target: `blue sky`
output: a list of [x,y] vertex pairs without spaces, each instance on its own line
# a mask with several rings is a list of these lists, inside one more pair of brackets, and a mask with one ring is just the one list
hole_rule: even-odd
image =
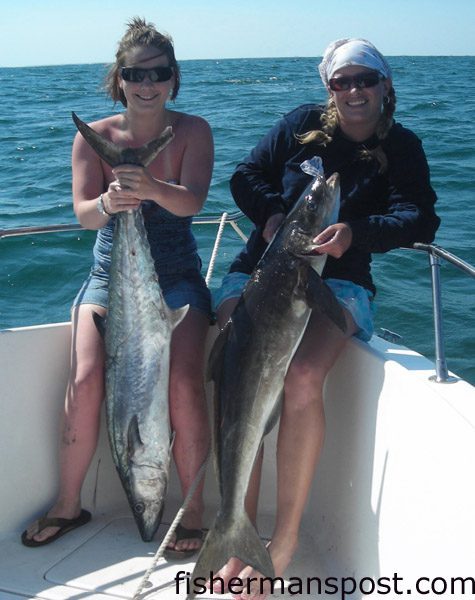
[[0,24],[0,67],[41,65],[112,62],[117,42],[124,32],[125,22],[135,14],[155,23],[158,29],[170,33],[174,40],[178,59],[257,57],[274,56],[320,56],[329,42],[340,37],[366,37],[386,55],[475,55],[475,0],[306,0],[299,2],[288,0],[149,0],[81,0],[74,3],[62,0],[12,0],[2,5]]

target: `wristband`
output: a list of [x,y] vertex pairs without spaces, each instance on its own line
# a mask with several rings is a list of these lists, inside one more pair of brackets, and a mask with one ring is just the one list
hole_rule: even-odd
[[98,211],[101,215],[106,215],[111,216],[113,215],[106,210],[104,201],[103,194],[101,193],[97,202],[96,206]]

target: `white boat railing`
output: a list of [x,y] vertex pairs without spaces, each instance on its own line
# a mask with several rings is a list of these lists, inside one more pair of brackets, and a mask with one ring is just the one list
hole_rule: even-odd
[[[440,246],[433,244],[416,243],[411,247],[406,247],[401,249],[428,253],[431,273],[434,331],[435,355],[435,364],[436,370],[435,375],[431,376],[432,380],[438,383],[450,383],[457,380],[449,375],[445,351],[440,270],[442,259],[475,279],[475,267]],[[238,224],[241,219],[245,219],[245,215],[240,211],[229,213],[225,212],[220,215],[198,215],[193,218],[193,225],[218,225],[218,228],[206,276],[206,283],[210,282],[223,233],[226,225],[230,225],[243,241],[247,241],[247,237]],[[82,226],[76,223],[70,224],[57,224],[41,226],[30,226],[15,228],[0,229],[0,239],[11,237],[59,232],[85,230]]]

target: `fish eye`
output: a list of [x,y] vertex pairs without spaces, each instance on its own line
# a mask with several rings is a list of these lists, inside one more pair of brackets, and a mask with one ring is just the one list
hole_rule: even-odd
[[305,198],[306,203],[310,209],[315,210],[317,207],[317,203],[314,198],[312,194],[308,194]]
[[140,503],[136,503],[134,507],[134,512],[137,514],[141,514],[144,512],[145,508],[144,504],[139,502]]

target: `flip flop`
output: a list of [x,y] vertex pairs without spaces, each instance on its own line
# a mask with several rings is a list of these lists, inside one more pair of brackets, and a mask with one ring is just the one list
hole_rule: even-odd
[[49,527],[59,527],[60,529],[53,535],[42,541],[37,541],[30,537],[27,536],[27,529],[22,533],[21,540],[24,545],[30,547],[36,547],[45,545],[50,543],[72,530],[88,523],[91,519],[91,513],[83,509],[78,517],[71,519],[50,517],[44,516],[38,520],[38,530],[32,535],[34,536]]
[[[184,527],[180,524],[178,524],[175,531],[176,538],[175,540],[175,544],[181,540],[186,539],[197,539],[202,540],[205,533],[203,529],[189,529]],[[174,561],[187,559],[195,555],[201,550],[201,546],[198,548],[182,550],[177,550],[170,548],[165,548],[164,555],[165,559]]]

